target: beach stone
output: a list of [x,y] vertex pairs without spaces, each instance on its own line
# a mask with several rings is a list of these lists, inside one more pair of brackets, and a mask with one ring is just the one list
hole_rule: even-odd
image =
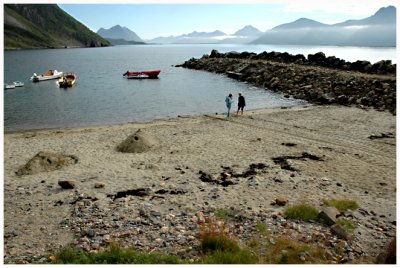
[[336,219],[337,215],[340,215],[340,212],[334,207],[324,207],[319,214],[318,217],[320,221],[330,226],[336,223]]
[[148,151],[153,148],[157,146],[159,142],[156,138],[140,129],[135,132],[135,133],[131,135],[127,138],[121,143],[117,146],[116,150],[120,152],[127,153],[140,153]]
[[275,201],[276,205],[283,206],[284,206],[288,203],[288,199],[284,197],[279,197],[275,199]]
[[42,151],[37,154],[31,159],[22,167],[15,173],[19,176],[24,175],[29,175],[36,174],[42,172],[47,172],[57,170],[70,165],[78,163],[78,158],[73,155],[64,155],[52,152]]
[[106,184],[102,183],[97,182],[96,184],[95,182],[94,188],[103,188],[106,186],[104,185]]
[[67,180],[65,181],[59,181],[58,183],[60,187],[61,185],[61,188],[66,189],[73,189],[75,188],[76,182],[75,181]]

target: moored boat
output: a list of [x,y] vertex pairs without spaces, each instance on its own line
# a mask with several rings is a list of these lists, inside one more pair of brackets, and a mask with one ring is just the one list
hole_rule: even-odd
[[16,86],[13,84],[4,84],[4,89],[7,89],[5,90],[10,89],[14,89]]
[[73,73],[67,73],[58,80],[59,86],[64,88],[71,87],[76,81],[77,75]]
[[48,70],[48,71],[41,75],[37,75],[35,72],[33,75],[30,79],[34,82],[37,82],[47,80],[55,79],[60,78],[63,74],[63,72],[60,72],[56,70]]
[[23,87],[24,85],[24,83],[19,81],[14,81],[13,83],[9,84],[4,84],[4,89],[14,89],[16,87]]
[[14,80],[13,85],[15,85],[15,87],[23,87],[24,85],[24,83],[20,81],[15,81]]
[[122,75],[128,79],[154,79],[158,78],[158,76],[160,72],[160,70],[153,70],[151,71],[132,72],[128,71],[127,72]]

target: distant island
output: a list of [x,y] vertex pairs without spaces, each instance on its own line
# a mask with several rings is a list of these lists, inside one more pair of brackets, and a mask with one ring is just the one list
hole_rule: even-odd
[[134,32],[129,29],[130,28],[119,26],[121,25],[117,25],[108,29],[100,28],[96,33],[109,41],[114,45],[136,44],[145,44],[145,42]]
[[4,49],[48,48],[83,47],[96,47],[111,46],[110,42],[93,32],[84,25],[65,12],[55,4],[4,4]]

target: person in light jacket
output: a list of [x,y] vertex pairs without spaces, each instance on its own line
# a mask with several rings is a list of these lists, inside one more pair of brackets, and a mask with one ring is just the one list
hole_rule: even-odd
[[233,101],[233,97],[231,93],[229,93],[229,94],[226,98],[225,100],[226,104],[226,106],[228,110],[227,116],[228,120],[231,120],[232,116],[231,112],[230,112]]

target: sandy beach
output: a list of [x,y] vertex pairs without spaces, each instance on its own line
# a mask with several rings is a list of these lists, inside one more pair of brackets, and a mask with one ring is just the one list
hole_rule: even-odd
[[[54,129],[4,134],[4,248],[5,262],[28,262],[26,256],[41,255],[69,244],[82,244],[97,249],[123,227],[107,227],[107,219],[113,217],[112,212],[118,213],[118,221],[125,223],[139,217],[144,218],[141,208],[151,207],[152,215],[161,219],[159,226],[175,227],[168,224],[169,215],[184,215],[190,217],[218,208],[233,208],[249,215],[260,213],[276,213],[285,209],[271,204],[277,197],[288,198],[288,205],[304,202],[317,206],[322,204],[323,199],[354,199],[366,214],[361,215],[360,210],[353,212],[358,225],[355,233],[357,245],[369,256],[376,256],[395,233],[396,205],[396,117],[389,113],[344,106],[310,106],[297,108],[254,110],[227,121],[223,114],[155,121],[147,123],[104,126],[69,129]],[[32,158],[41,151],[77,156],[77,163],[52,171],[19,176],[15,173]],[[120,153],[115,147],[139,129],[156,140],[154,146],[142,153]],[[201,180],[201,174],[207,174],[216,179],[224,172],[243,174],[252,165],[258,165],[256,175],[235,177],[232,185],[226,186]],[[103,233],[96,233],[99,239],[94,247],[92,241],[83,241],[82,228],[95,221],[100,210],[104,224]],[[84,206],[85,199],[98,212],[86,211],[91,218],[77,221],[77,206]],[[117,194],[131,189],[146,189],[146,194],[140,196],[130,195],[117,199]],[[57,183],[64,180],[75,181],[75,189],[62,189]],[[148,243],[159,242],[159,227],[156,231],[147,237]],[[291,170],[272,159],[286,158]],[[195,240],[192,236],[185,235],[189,241]],[[190,230],[192,235],[197,230]]]

